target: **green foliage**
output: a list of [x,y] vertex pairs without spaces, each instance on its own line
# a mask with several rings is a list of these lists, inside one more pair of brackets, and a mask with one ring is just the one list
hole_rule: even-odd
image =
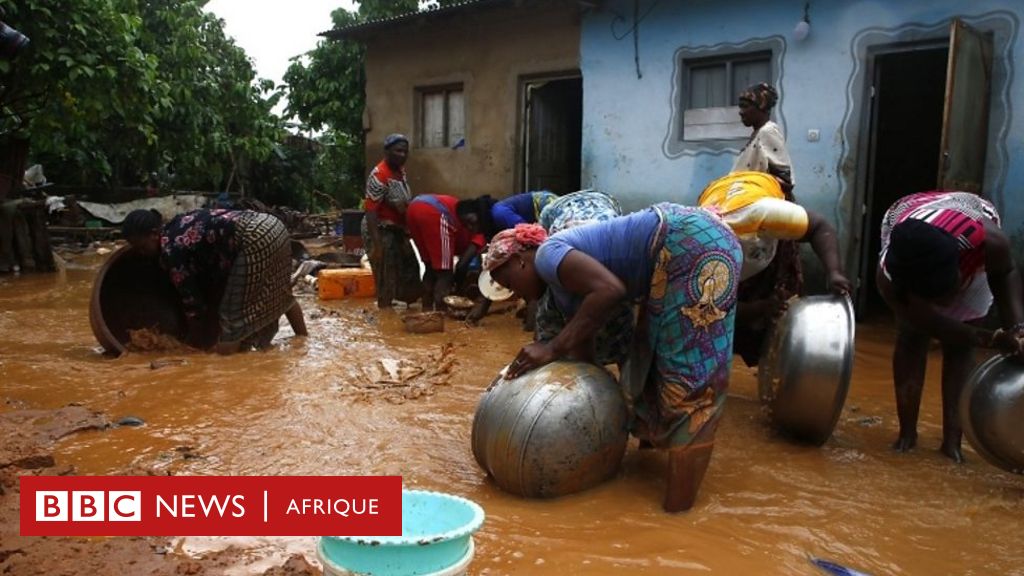
[[[294,58],[281,87],[268,80],[257,80],[253,65],[243,50],[224,34],[223,22],[203,9],[207,0],[0,0],[6,22],[32,39],[30,48],[13,63],[0,60],[0,138],[30,137],[32,162],[43,162],[50,180],[63,184],[106,187],[141,186],[149,173],[159,173],[166,187],[212,191],[242,190],[266,201],[302,208],[318,208],[325,193],[343,207],[356,206],[362,196],[365,146],[361,120],[365,105],[364,48],[357,42],[321,40],[314,50]],[[331,14],[334,28],[453,3],[458,0],[361,0],[357,13],[339,9]],[[271,110],[285,94],[288,99],[286,116],[300,120],[302,132],[319,134],[316,145],[296,144],[308,141],[288,137],[283,122]]]
[[244,52],[224,35],[222,22],[203,10],[204,0],[62,0],[58,10],[51,0],[0,0],[8,22],[31,38],[31,47],[0,80],[2,111],[0,133],[30,137],[33,161],[43,161],[52,180],[64,183],[86,185],[139,185],[149,172],[175,173],[175,185],[180,188],[221,189],[243,161],[266,159],[282,133],[281,121],[269,112],[279,96],[269,96],[273,83],[256,83],[254,68]]
[[[323,144],[315,168],[316,185],[346,207],[356,206],[362,196],[365,167],[365,136],[362,128],[365,103],[364,46],[352,40],[321,40],[312,51],[294,58],[284,78],[288,96],[287,117],[298,119],[304,129],[323,133],[320,140]],[[358,3],[358,13],[338,9],[331,14],[333,27],[339,28],[439,6],[451,5],[459,0],[437,0],[421,3],[416,0],[363,0]]]

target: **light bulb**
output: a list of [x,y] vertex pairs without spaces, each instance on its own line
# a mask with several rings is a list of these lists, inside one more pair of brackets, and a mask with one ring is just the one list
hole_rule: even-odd
[[809,22],[805,20],[801,20],[795,27],[793,31],[793,37],[798,41],[803,41],[809,34],[810,30],[810,26]]

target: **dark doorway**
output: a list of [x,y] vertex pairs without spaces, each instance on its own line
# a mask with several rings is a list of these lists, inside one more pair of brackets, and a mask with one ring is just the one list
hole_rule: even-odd
[[873,92],[868,161],[864,240],[861,246],[861,287],[859,301],[859,317],[868,319],[874,314],[888,310],[876,289],[875,271],[881,246],[880,223],[887,209],[900,197],[917,192],[932,190],[937,187],[947,74],[948,46],[934,46],[881,54],[874,56]]
[[582,79],[578,77],[528,80],[524,82],[524,110],[523,191],[547,190],[560,194],[576,191],[580,188],[580,176],[582,133]]

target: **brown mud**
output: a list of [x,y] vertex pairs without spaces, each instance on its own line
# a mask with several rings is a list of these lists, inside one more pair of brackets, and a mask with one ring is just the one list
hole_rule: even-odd
[[[4,491],[0,498],[0,574],[305,574],[305,561],[315,565],[315,538],[25,538],[18,536],[16,475],[40,473],[113,474],[282,475],[399,474],[406,486],[450,491],[479,502],[488,520],[477,535],[472,574],[817,574],[806,556],[821,556],[872,574],[1024,574],[1024,550],[1020,545],[1024,479],[996,470],[967,449],[968,464],[957,466],[938,454],[941,432],[938,356],[932,358],[921,415],[919,449],[904,455],[889,450],[897,426],[889,368],[893,332],[886,326],[860,326],[851,392],[835,435],[821,448],[797,445],[773,432],[758,404],[756,376],[738,360],[712,462],[693,511],[671,516],[661,512],[665,461],[658,451],[638,451],[632,442],[618,477],[586,493],[551,501],[528,501],[500,492],[476,465],[469,446],[473,412],[481,392],[528,338],[511,312],[488,316],[475,328],[450,320],[441,334],[406,334],[399,312],[376,312],[372,300],[322,302],[303,296],[311,337],[295,339],[285,321],[271,350],[228,357],[197,353],[133,352],[113,360],[100,354],[89,328],[87,304],[99,257],[72,258],[60,274],[0,278],[0,398]],[[65,428],[41,422],[62,412],[81,425]],[[127,415],[142,419],[143,426],[107,427]]]

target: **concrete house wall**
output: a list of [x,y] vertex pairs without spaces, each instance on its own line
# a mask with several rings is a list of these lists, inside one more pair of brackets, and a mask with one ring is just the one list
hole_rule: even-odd
[[[864,184],[864,127],[870,104],[869,55],[874,48],[948,38],[951,18],[960,17],[969,25],[992,34],[994,47],[984,195],[995,203],[1004,216],[1004,228],[1014,237],[1019,256],[1024,248],[1024,202],[1019,201],[1024,183],[1024,117],[1014,105],[1024,100],[1020,63],[1024,61],[1024,43],[1019,32],[1024,3],[1010,0],[906,0],[813,0],[809,5],[811,35],[799,42],[792,31],[804,13],[805,0],[756,1],[750,0],[639,1],[637,38],[629,32],[634,25],[634,2],[614,0],[584,18],[581,33],[581,68],[584,81],[584,117],[582,162],[583,184],[617,195],[626,209],[636,209],[660,200],[692,204],[706,183],[728,172],[744,140],[682,144],[674,128],[678,126],[680,57],[767,48],[773,52],[773,77],[781,96],[773,118],[783,127],[793,159],[797,195],[802,203],[831,217],[838,228],[850,271],[856,268]],[[809,131],[817,131],[820,139],[810,142]]]
[[[413,141],[407,171],[413,193],[439,193],[468,197],[487,193],[501,198],[517,191],[521,107],[520,78],[535,75],[579,71],[579,10],[570,4],[553,2],[548,5],[492,7],[485,10],[462,10],[454,14],[396,24],[364,38],[367,50],[366,66],[367,92],[367,170],[380,161],[383,138],[392,131],[406,133]],[[420,135],[416,133],[417,87],[461,84],[464,88],[466,145],[458,148],[419,148]]]

